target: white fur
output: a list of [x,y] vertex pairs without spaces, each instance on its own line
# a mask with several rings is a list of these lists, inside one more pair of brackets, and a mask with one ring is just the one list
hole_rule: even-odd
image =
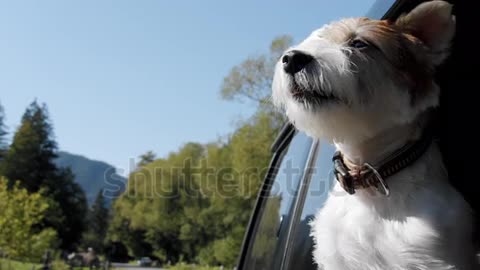
[[[277,66],[273,82],[273,100],[278,107],[284,109],[290,121],[299,129],[313,137],[329,140],[351,161],[360,164],[367,162],[375,164],[410,140],[417,139],[423,131],[431,109],[439,104],[439,87],[432,81],[424,95],[412,101],[414,90],[401,75],[403,71],[392,65],[388,57],[401,52],[396,50],[400,46],[407,46],[426,68],[438,66],[446,57],[448,45],[454,33],[454,19],[451,15],[451,5],[442,1],[433,1],[419,6],[413,12],[399,20],[397,29],[405,29],[411,35],[418,33],[417,40],[411,38],[385,48],[384,56],[374,51],[364,53],[348,46],[346,39],[353,33],[357,35],[379,35],[379,42],[385,42],[381,35],[362,24],[366,21],[351,19],[334,23],[314,32],[304,41],[290,50],[298,50],[313,56],[313,62],[293,76],[285,73],[281,61]],[[438,147],[433,143],[425,154],[413,164],[387,179],[392,194],[388,197],[376,194],[371,188],[358,190],[354,195],[349,195],[337,184],[312,224],[312,234],[315,243],[314,258],[320,269],[331,270],[376,270],[477,269],[472,240],[472,211],[462,197],[449,183]],[[294,98],[292,91],[294,82],[301,85],[305,91],[315,91],[338,98],[339,102],[311,102]],[[432,26],[437,32],[413,31],[423,27],[430,27],[425,21],[437,24]],[[440,47],[443,51],[440,58],[436,52]],[[393,34],[385,30],[386,35]]]
[[433,145],[423,157],[413,165],[388,179],[392,193],[389,197],[373,196],[366,190],[357,190],[356,195],[348,195],[338,184],[330,195],[325,205],[318,213],[312,224],[312,234],[315,244],[314,258],[316,262],[327,270],[334,269],[354,270],[416,269],[420,270],[435,269],[473,269],[474,257],[471,235],[472,214],[469,207],[462,197],[449,184],[437,147]]

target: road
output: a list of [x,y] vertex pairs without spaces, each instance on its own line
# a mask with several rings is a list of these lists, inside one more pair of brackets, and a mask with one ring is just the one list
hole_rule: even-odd
[[121,263],[112,263],[112,267],[113,267],[120,270],[167,270],[163,268],[147,267],[140,267],[136,265]]

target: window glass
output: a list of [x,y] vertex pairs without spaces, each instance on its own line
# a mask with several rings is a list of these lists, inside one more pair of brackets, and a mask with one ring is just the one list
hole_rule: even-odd
[[380,1],[376,1],[371,7],[367,13],[367,17],[374,19],[381,19],[383,15],[387,13],[387,12],[392,6],[396,1],[397,0],[382,0]]
[[300,220],[296,227],[296,230],[294,234],[293,245],[288,269],[317,270],[317,266],[314,264],[312,255],[313,245],[313,241],[310,235],[310,223],[318,210],[322,208],[328,196],[329,192],[333,187],[335,183],[335,179],[332,172],[333,165],[331,159],[335,150],[332,145],[325,143],[321,143],[318,153],[317,159],[310,180],[308,191],[304,203]]
[[252,270],[279,269],[283,255],[291,212],[302,176],[310,148],[313,140],[302,133],[297,133],[279,161],[277,173],[274,179],[271,183],[267,183],[270,190],[262,206],[253,236],[252,235],[253,242],[250,246],[246,259],[246,263],[244,269]]

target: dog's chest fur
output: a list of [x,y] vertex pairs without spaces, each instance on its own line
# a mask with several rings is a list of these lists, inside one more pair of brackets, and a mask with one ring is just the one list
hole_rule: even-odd
[[326,270],[351,270],[430,269],[473,269],[473,258],[464,254],[473,254],[471,243],[471,212],[469,207],[460,195],[449,185],[446,172],[443,166],[440,154],[434,144],[417,162],[388,179],[391,194],[388,198],[380,195],[373,196],[364,190],[359,190],[353,195],[346,194],[338,184],[331,193],[325,205],[318,213],[312,224],[312,233],[315,243],[314,257],[316,262]]

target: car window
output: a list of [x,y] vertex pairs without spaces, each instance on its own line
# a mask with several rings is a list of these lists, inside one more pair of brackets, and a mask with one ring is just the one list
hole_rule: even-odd
[[388,11],[396,1],[397,0],[383,0],[379,1],[376,1],[369,10],[366,15],[368,17],[374,19],[381,19]]
[[282,154],[283,156],[275,166],[279,166],[276,175],[271,183],[267,183],[269,190],[267,197],[264,201],[259,214],[260,217],[253,232],[253,241],[247,253],[245,269],[253,270],[276,269],[280,269],[281,260],[287,236],[288,226],[291,216],[291,212],[302,176],[312,143],[312,139],[301,133],[297,133],[288,147]]
[[307,195],[305,198],[300,220],[295,227],[293,242],[293,247],[287,269],[292,270],[298,269],[307,270],[316,270],[317,266],[314,264],[312,256],[313,242],[310,236],[310,223],[318,210],[322,208],[328,196],[329,192],[333,187],[335,182],[332,172],[332,165],[331,158],[333,155],[335,150],[332,145],[325,143],[321,143],[317,153],[317,157],[311,177],[308,178],[304,181],[309,181]]

